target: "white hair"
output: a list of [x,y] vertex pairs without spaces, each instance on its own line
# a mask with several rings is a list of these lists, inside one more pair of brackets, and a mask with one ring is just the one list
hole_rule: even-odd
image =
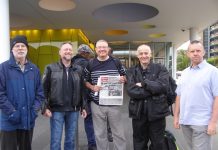
[[141,50],[148,50],[151,54],[152,52],[150,46],[145,44],[141,44],[143,45],[139,45],[136,52],[137,56],[138,54]]

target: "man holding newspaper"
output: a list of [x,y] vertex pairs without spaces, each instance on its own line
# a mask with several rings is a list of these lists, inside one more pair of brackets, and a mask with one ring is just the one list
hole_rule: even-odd
[[96,44],[96,48],[97,58],[90,60],[89,64],[85,69],[85,78],[86,86],[90,91],[90,96],[92,100],[91,105],[94,129],[96,137],[97,150],[107,150],[109,145],[107,137],[107,118],[108,120],[113,134],[114,144],[115,149],[126,150],[126,139],[125,139],[123,127],[121,119],[120,106],[121,108],[123,97],[123,84],[126,80],[125,75],[125,70],[120,61],[110,56],[109,57],[109,53],[108,42],[104,40],[99,40]]

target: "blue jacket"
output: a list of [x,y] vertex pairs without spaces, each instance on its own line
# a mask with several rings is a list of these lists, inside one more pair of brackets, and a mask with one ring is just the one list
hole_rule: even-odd
[[41,83],[40,73],[38,68],[33,64],[29,60],[25,65],[25,69],[23,73],[17,64],[12,54],[10,59],[0,64],[0,130],[8,131],[12,131],[18,129],[29,130],[33,128],[35,124],[35,120],[37,116],[37,112],[40,108],[43,100],[44,100],[44,95]]

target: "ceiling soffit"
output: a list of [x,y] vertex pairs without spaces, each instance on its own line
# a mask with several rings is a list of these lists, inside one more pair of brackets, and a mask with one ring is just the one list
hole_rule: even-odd
[[98,19],[106,20],[116,22],[135,22],[139,21],[146,20],[155,16],[160,12],[156,9],[157,8],[145,4],[135,3],[115,3],[117,4],[112,4],[101,7],[97,9],[93,12],[93,16]]

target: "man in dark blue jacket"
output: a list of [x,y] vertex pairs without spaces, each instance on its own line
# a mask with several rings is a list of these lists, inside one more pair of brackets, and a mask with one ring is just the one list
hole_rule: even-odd
[[39,69],[26,58],[28,50],[28,45],[27,40],[25,36],[17,36],[11,40],[11,54],[10,59],[0,64],[0,144],[2,150],[31,150],[31,145],[33,133],[33,129],[35,124],[35,120],[37,116],[37,113],[41,106],[42,100],[44,100],[44,97]]
[[[96,144],[94,132],[92,117],[90,103],[90,99],[88,99],[87,102],[87,115],[84,121],[85,130],[88,142],[88,150],[96,150]],[[72,63],[75,64],[79,65],[84,69],[88,64],[88,62],[92,55],[93,55],[92,52],[91,48],[87,45],[85,44],[81,44],[78,48],[78,53],[72,59]],[[87,94],[87,98],[89,92],[87,88],[86,90],[88,91],[84,94]]]

